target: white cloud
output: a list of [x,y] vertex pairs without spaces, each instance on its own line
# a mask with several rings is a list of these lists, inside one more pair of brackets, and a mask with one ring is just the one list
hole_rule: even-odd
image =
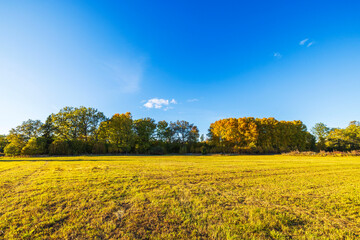
[[303,45],[310,39],[307,38],[302,40],[299,42],[299,45]]
[[149,99],[143,106],[150,109],[153,108],[158,109],[162,109],[162,107],[165,111],[172,108],[172,107],[168,105],[173,104],[177,104],[177,103],[175,99],[170,100],[170,101],[166,99],[152,98],[153,99]]
[[280,58],[283,56],[278,52],[276,52],[272,55],[276,58]]
[[307,47],[309,47],[313,45],[314,43],[315,42],[311,42],[307,44]]
[[187,102],[196,102],[200,100],[195,98],[193,99],[188,99]]

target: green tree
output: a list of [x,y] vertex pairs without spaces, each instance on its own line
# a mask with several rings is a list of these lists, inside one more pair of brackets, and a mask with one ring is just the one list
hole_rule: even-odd
[[131,149],[134,144],[134,137],[135,135],[133,129],[133,122],[132,118],[131,113],[128,112],[124,114],[115,114],[110,120],[104,121],[100,124],[98,132],[99,134],[99,139],[103,141],[111,144],[110,152],[123,152],[128,153]]
[[78,119],[78,125],[80,138],[84,140],[89,140],[90,136],[97,140],[97,131],[96,131],[102,121],[104,121],[106,118],[104,114],[96,109],[92,108],[81,107],[79,108],[75,108],[74,114]]
[[328,150],[348,151],[353,150],[359,150],[360,148],[360,123],[356,121],[349,122],[349,126],[344,129],[338,128],[332,129],[329,131],[327,135],[325,144]]
[[102,121],[106,119],[103,113],[93,108],[87,108],[82,106],[78,108],[70,107],[65,107],[56,114],[51,115],[54,132],[57,139],[70,140],[89,140],[90,138],[97,139],[97,129]]
[[325,144],[327,136],[328,136],[330,130],[325,124],[320,122],[321,123],[316,123],[314,127],[311,130],[311,131],[314,135],[316,137],[317,143],[317,148],[320,150],[325,150],[326,148],[326,144]]
[[156,127],[155,120],[150,118],[142,118],[144,119],[139,119],[134,121],[134,128],[136,136],[136,143],[135,150],[140,153],[146,153],[150,149],[151,143],[153,140]]
[[13,142],[9,143],[4,149],[4,152],[6,156],[16,156],[20,155],[22,147],[22,146],[17,145],[15,142]]
[[7,141],[8,139],[9,145],[8,143],[4,149],[4,151],[5,155],[10,156],[16,156],[21,154],[21,152],[22,148],[26,145],[26,141],[24,139],[23,135],[17,134],[12,133],[7,136]]
[[164,142],[168,142],[168,143],[172,142],[174,133],[173,132],[169,125],[169,123],[164,120],[163,121],[159,121],[157,124],[156,131],[156,137],[159,141]]
[[31,138],[36,138],[40,136],[41,134],[41,128],[42,124],[40,120],[34,120],[28,119],[30,120],[25,121],[20,125],[15,128],[12,128],[7,136],[7,140],[9,143],[4,149],[4,153],[11,156],[20,155],[22,149],[27,143]]
[[174,133],[176,141],[177,141],[183,144],[193,140],[194,134],[191,132],[194,126],[194,124],[190,124],[189,122],[183,120],[181,121],[177,120],[179,121],[174,122],[170,122],[170,126],[172,130]]
[[6,135],[0,135],[0,153],[3,153],[4,151],[5,146],[8,144],[7,138]]
[[37,138],[31,138],[22,149],[21,152],[22,155],[41,155],[47,153],[47,146],[46,139],[41,137]]
[[71,107],[63,107],[58,113],[54,114],[51,115],[52,120],[52,124],[54,128],[54,134],[56,138],[56,139],[65,140],[74,140],[78,138],[79,136],[79,121],[77,117],[75,115],[75,108]]
[[55,130],[52,121],[52,115],[48,116],[45,122],[41,127],[42,136],[40,136],[44,139],[45,145],[45,154],[48,154],[49,152],[49,148],[51,144],[54,140],[54,132]]
[[193,126],[190,131],[188,138],[188,142],[191,143],[195,143],[199,141],[199,128],[198,130],[197,126]]
[[205,141],[205,137],[204,134],[201,134],[200,138],[200,142],[204,142]]
[[20,137],[26,142],[31,138],[35,138],[40,136],[42,134],[41,131],[42,122],[39,120],[34,120],[28,119],[30,120],[25,121],[20,125],[15,128],[11,129],[9,133],[8,138],[11,141],[12,136],[16,136]]

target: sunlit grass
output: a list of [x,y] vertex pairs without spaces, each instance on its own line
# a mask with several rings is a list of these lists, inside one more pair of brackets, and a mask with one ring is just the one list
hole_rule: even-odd
[[329,238],[336,239],[347,238],[352,239],[360,237],[360,157],[333,157],[253,156],[110,156],[93,157],[81,156],[77,157],[32,158],[0,158],[0,238],[11,239],[41,239],[45,238],[68,239],[118,238],[129,239],[260,239],[273,238],[277,239],[298,238],[308,239]]

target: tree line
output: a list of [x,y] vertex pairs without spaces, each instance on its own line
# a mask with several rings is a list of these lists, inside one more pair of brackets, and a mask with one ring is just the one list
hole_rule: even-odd
[[[103,113],[93,108],[81,107],[77,108],[71,107],[65,107],[57,113],[49,115],[44,124],[39,120],[29,120],[25,121],[20,125],[10,130],[8,135],[2,137],[0,142],[5,154],[10,156],[25,155],[67,155],[90,154],[116,154],[120,153],[153,154],[200,152],[199,137],[199,131],[197,126],[186,121],[177,121],[173,122],[159,121],[157,124],[154,119],[148,118],[143,118],[134,120],[129,112],[124,114],[115,114],[111,118],[107,118]],[[5,144],[1,144],[2,140]]]
[[345,151],[360,150],[360,121],[351,121],[346,128],[329,128],[326,124],[322,123],[318,123],[313,127],[312,132],[316,136],[317,144],[317,149],[325,151]]
[[111,118],[107,118],[103,113],[94,108],[88,107],[64,107],[57,113],[50,114],[44,123],[39,120],[27,120],[20,125],[10,130],[8,136],[0,135],[0,151],[9,156],[26,155],[68,155],[91,154],[163,154],[178,153],[182,154],[189,153],[248,153],[252,154],[263,153],[279,153],[293,151],[314,151],[318,150],[339,151],[360,150],[360,122],[352,121],[346,129],[337,128],[331,129],[322,123],[317,123],[310,133],[301,121],[279,121],[273,118],[254,118],[250,117],[221,119],[211,124],[206,139],[204,135],[200,135],[197,126],[184,120],[171,122],[163,121],[156,122],[153,118],[134,119],[129,112],[122,114],[114,114]]
[[315,150],[315,137],[307,131],[306,126],[300,121],[279,121],[273,118],[261,118],[263,119],[248,117],[242,118],[230,118],[218,120],[210,125],[209,134],[212,145],[216,146],[218,152],[241,153],[275,153],[286,152],[295,150],[304,151]]

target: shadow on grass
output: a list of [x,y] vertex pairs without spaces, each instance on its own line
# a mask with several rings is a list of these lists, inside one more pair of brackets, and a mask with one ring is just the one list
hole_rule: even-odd
[[[205,156],[200,154],[187,154],[183,155],[179,154],[154,155],[134,155],[130,154],[128,155],[99,155],[65,156],[40,156],[28,157],[24,156],[20,157],[0,157],[0,162],[25,162],[48,161],[68,162],[81,161],[134,161],[134,157],[139,158],[143,158],[172,157],[177,157],[181,156],[185,157],[194,156]],[[211,156],[210,154],[206,156]]]
[[98,159],[90,157],[86,158],[81,158],[73,157],[75,158],[68,157],[66,157],[70,159],[57,159],[56,157],[52,158],[47,158],[49,157],[43,158],[32,158],[28,157],[30,158],[11,158],[1,159],[0,157],[0,163],[3,162],[76,162],[80,161],[91,162],[103,162],[112,161],[116,162],[121,161],[135,161],[132,159],[123,158],[105,159],[107,158],[102,159]]

